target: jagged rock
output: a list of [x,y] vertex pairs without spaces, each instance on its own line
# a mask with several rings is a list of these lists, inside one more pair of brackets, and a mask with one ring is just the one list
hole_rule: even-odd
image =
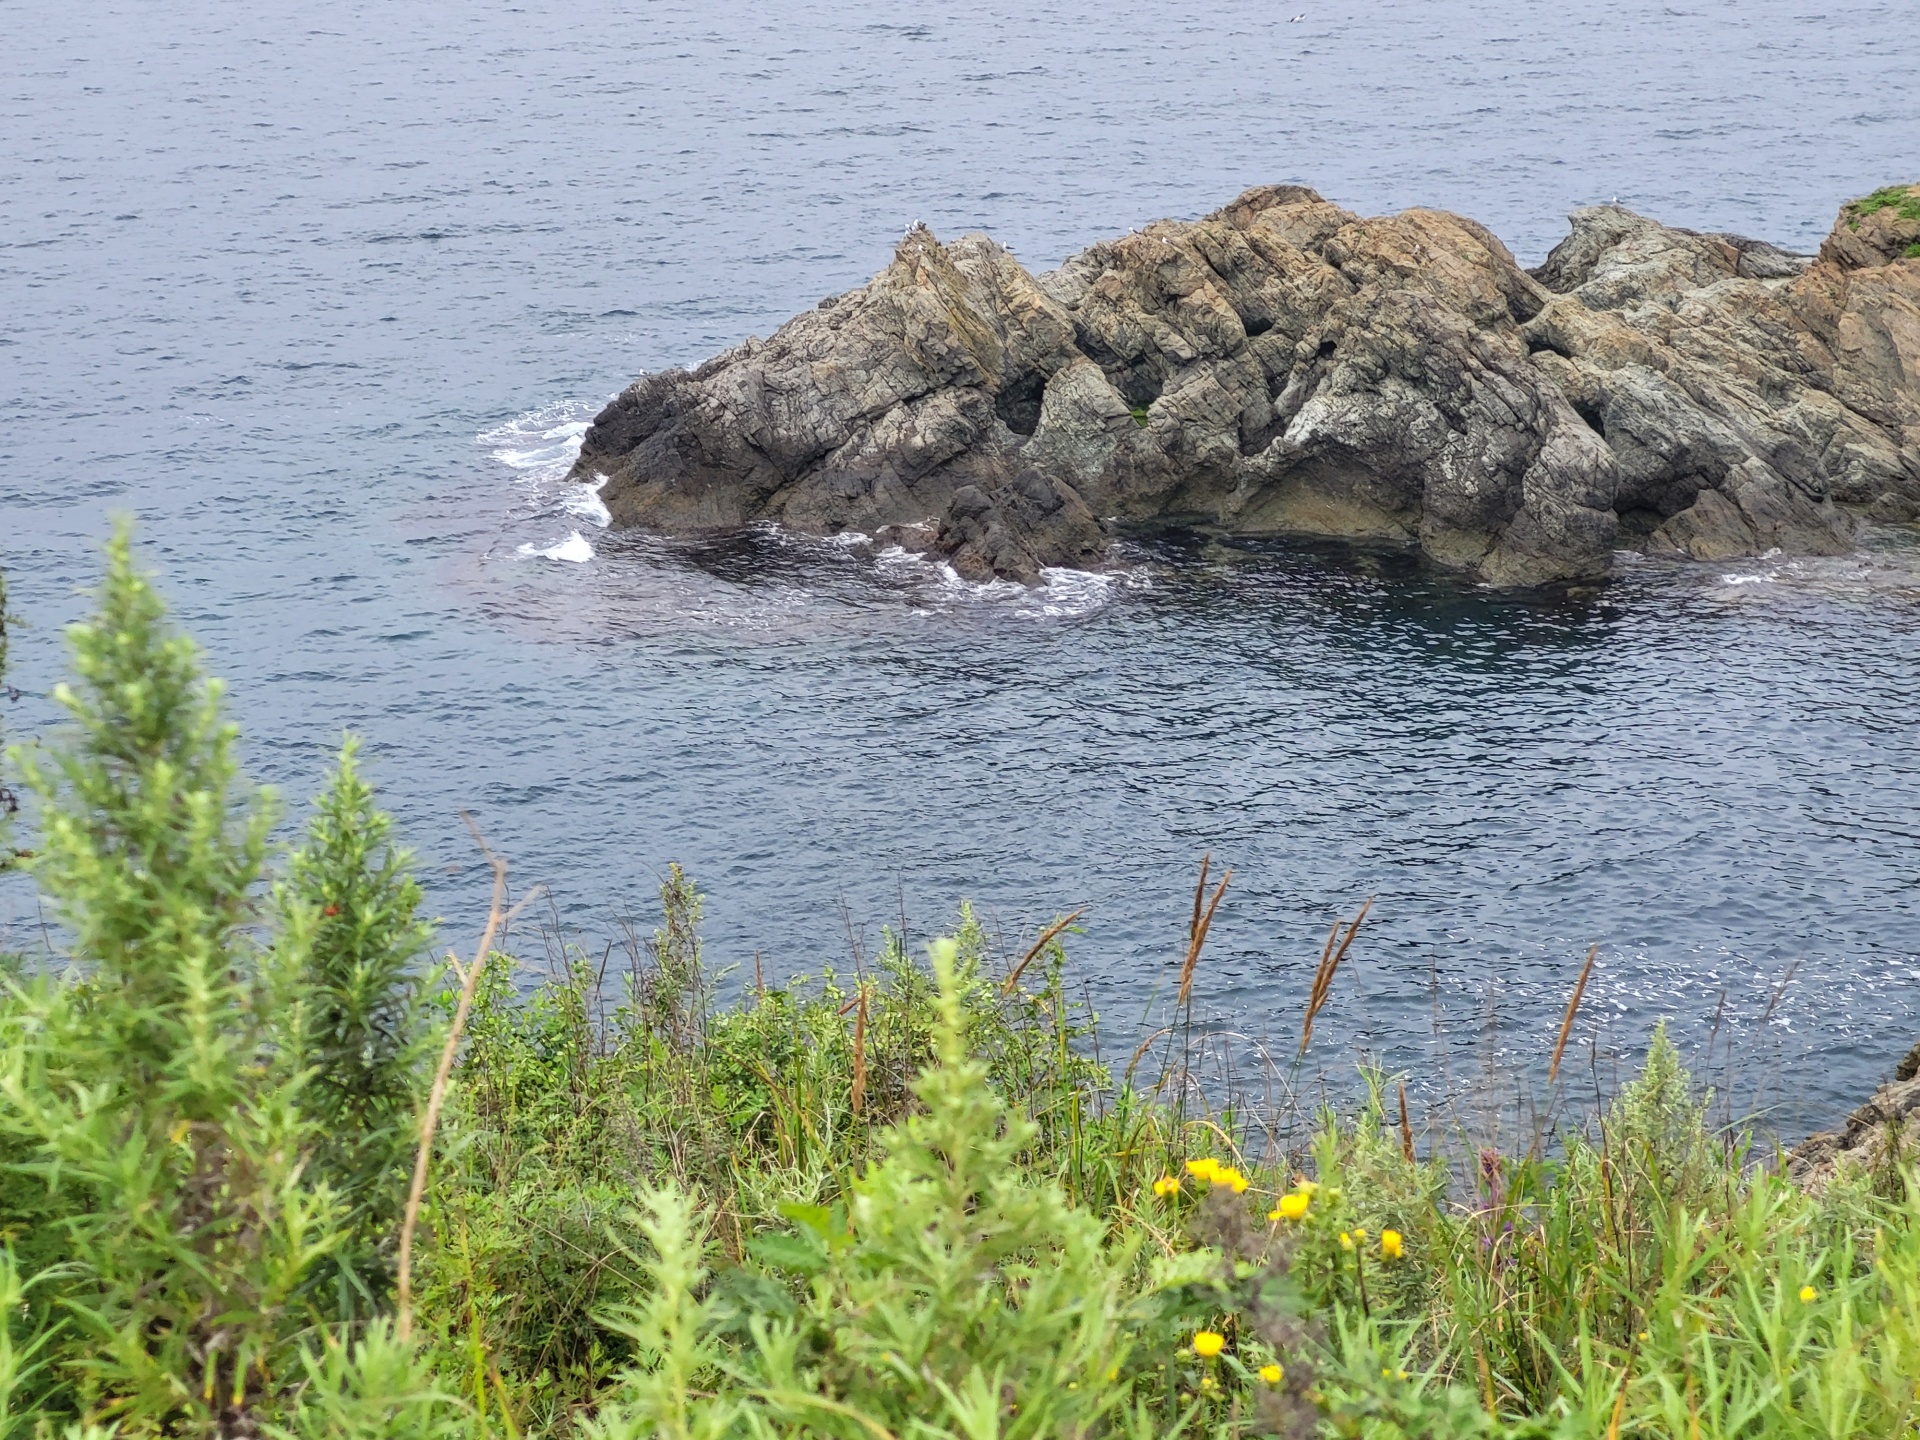
[[1811,1134],[1788,1154],[1788,1175],[1804,1187],[1820,1189],[1844,1166],[1871,1173],[1891,1161],[1909,1164],[1920,1158],[1920,1045],[1916,1045],[1897,1066],[1892,1080],[1878,1089],[1871,1098],[1849,1115],[1840,1130]]
[[1771,550],[1831,554],[1849,546],[1857,511],[1897,522],[1920,515],[1920,261],[1908,256],[1920,209],[1888,191],[1846,209],[1816,261],[1743,238],[1675,230],[1611,205],[1575,212],[1570,236],[1530,275],[1483,226],[1430,209],[1365,220],[1298,186],[1256,188],[1198,222],[1166,222],[1096,245],[1037,278],[984,235],[943,244],[917,226],[875,280],[695,368],[644,375],[603,410],[586,436],[575,478],[607,477],[602,496],[615,522],[687,533],[771,520],[811,533],[853,530],[947,556],[962,575],[1033,580],[1046,565],[1094,566],[1123,526],[1188,525],[1242,535],[1309,534],[1417,544],[1437,561],[1501,585],[1604,575],[1617,544],[1709,559]]

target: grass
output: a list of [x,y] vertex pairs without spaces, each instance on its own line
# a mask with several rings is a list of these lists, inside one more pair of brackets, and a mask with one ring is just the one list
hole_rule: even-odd
[[1899,220],[1920,221],[1920,185],[1893,185],[1879,189],[1867,196],[1848,203],[1844,208],[1849,220],[1850,229],[1857,230],[1862,219],[1885,210],[1893,210]]
[[[438,1437],[1167,1437],[1915,1437],[1920,1400],[1920,1205],[1905,1136],[1889,1135],[1877,1163],[1803,1190],[1752,1136],[1709,1122],[1714,1107],[1661,1029],[1634,1080],[1581,1114],[1557,1077],[1595,958],[1591,953],[1552,1044],[1546,1126],[1516,1143],[1413,1133],[1402,1077],[1363,1071],[1363,1098],[1341,1110],[1266,1109],[1201,1081],[1216,1070],[1194,1013],[1211,919],[1230,878],[1202,864],[1171,1008],[1138,1044],[1113,1045],[1068,978],[1074,915],[1042,928],[1020,954],[1000,956],[964,905],[950,934],[919,950],[890,933],[873,960],[769,983],[761,968],[726,1001],[701,947],[701,894],[676,867],[662,881],[658,928],[594,952],[512,930],[505,867],[473,959],[427,964],[417,889],[348,747],[296,851],[276,858],[264,843],[274,800],[240,784],[218,691],[165,614],[120,537],[95,620],[76,629],[70,730],[16,762],[38,803],[32,872],[71,940],[68,953],[12,966],[0,1015],[0,1436]],[[1367,917],[1366,907],[1331,930],[1299,1022],[1303,1057]]]
[[[1717,1132],[1674,1047],[1658,1032],[1641,1073],[1602,1111],[1526,1155],[1447,1147],[1418,1154],[1380,1076],[1355,1114],[1318,1114],[1298,1154],[1267,1148],[1256,1116],[1177,1111],[1161,1100],[1179,1077],[1121,1083],[1082,1057],[1092,1021],[1072,1004],[1056,939],[1042,981],[1026,990],[984,973],[983,936],[964,914],[954,945],[953,995],[964,1047],[1022,1137],[1003,1163],[1025,1183],[1049,1187],[1116,1244],[1173,1260],[1213,1251],[1219,1268],[1168,1294],[1149,1363],[1123,1372],[1167,1428],[1182,1414],[1211,1434],[1267,1433],[1260,1400],[1304,1407],[1278,1433],[1683,1435],[1707,1412],[1745,1418],[1698,1434],[1910,1434],[1920,1362],[1920,1214],[1900,1165],[1843,1178],[1815,1197],[1789,1184],[1746,1139]],[[463,1163],[444,1178],[435,1205],[456,1234],[517,1230],[508,1214],[540,1212],[540,1257],[504,1289],[476,1298],[467,1261],[438,1270],[437,1305],[480,1337],[473,1353],[509,1357],[523,1384],[521,1424],[556,1425],[637,1358],[592,1317],[621,1292],[647,1289],[646,1242],[622,1229],[623,1187],[581,1184],[579,1174],[636,1173],[695,1197],[724,1309],[784,1273],[813,1216],[845,1216],[915,1104],[912,1076],[932,1058],[941,983],[892,942],[867,985],[831,977],[744,992],[733,1007],[681,1014],[677,1026],[641,1022],[646,1005],[605,999],[605,970],[580,960],[518,1002],[502,968],[486,998],[465,1065],[477,1106],[462,1116]],[[624,995],[690,994],[662,980],[663,932],[628,961]],[[853,1113],[861,995],[866,999],[871,1111]],[[1185,1162],[1208,1156],[1234,1168],[1246,1189],[1195,1179]],[[1274,1391],[1257,1377],[1268,1362],[1301,1379],[1298,1390]],[[1301,1220],[1268,1218],[1304,1185],[1310,1190]],[[1192,1353],[1192,1331],[1226,1337],[1212,1362]],[[1821,1408],[1843,1403],[1854,1429],[1822,1429]],[[666,905],[685,905],[684,878],[671,878]]]

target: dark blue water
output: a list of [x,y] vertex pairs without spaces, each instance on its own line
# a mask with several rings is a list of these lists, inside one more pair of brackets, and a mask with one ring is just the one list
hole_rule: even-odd
[[[1920,562],[1898,534],[1851,560],[1677,569],[1641,563],[1596,597],[1512,598],[1469,591],[1387,555],[1169,545],[1119,580],[1013,595],[770,535],[702,547],[602,534],[554,488],[581,421],[640,370],[697,359],[879,269],[906,224],[989,229],[1036,267],[1155,216],[1201,214],[1255,182],[1300,180],[1363,212],[1430,203],[1471,213],[1537,260],[1572,206],[1615,197],[1671,221],[1812,247],[1843,198],[1920,174],[1920,24],[1908,3],[1502,4],[1464,0],[1295,0],[1116,10],[1109,6],[236,4],[7,0],[0,51],[0,551],[20,614],[11,733],[34,733],[110,513],[137,514],[147,557],[232,691],[252,773],[298,798],[313,789],[342,726],[360,731],[456,941],[470,942],[484,894],[462,806],[587,943],[648,906],[659,869],[679,858],[708,890],[710,955],[775,974],[839,963],[901,915],[922,936],[969,896],[1012,951],[1055,912],[1089,906],[1076,957],[1120,1033],[1170,975],[1200,853],[1235,868],[1199,978],[1205,1005],[1249,1036],[1285,1043],[1332,915],[1377,898],[1314,1050],[1335,1067],[1366,1049],[1434,1074],[1438,1013],[1449,1058],[1544,1053],[1586,946],[1600,941],[1587,1069],[1610,1067],[1663,1014],[1704,1044],[1725,991],[1722,1047],[1788,1062],[1772,1098],[1788,1130],[1849,1104],[1920,1032]],[[0,902],[13,944],[39,925],[31,894],[14,881]]]

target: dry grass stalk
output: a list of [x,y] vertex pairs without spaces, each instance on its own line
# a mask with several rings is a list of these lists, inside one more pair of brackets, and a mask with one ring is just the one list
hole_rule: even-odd
[[1012,970],[1003,984],[1003,994],[1012,995],[1021,975],[1031,962],[1038,956],[1047,944],[1053,940],[1075,921],[1086,913],[1086,907],[1081,907],[1042,931],[1039,937]]
[[396,1288],[396,1331],[403,1341],[411,1338],[411,1267],[413,1240],[426,1185],[433,1144],[458,1048],[484,966],[502,927],[538,894],[536,889],[510,911],[505,909],[507,863],[492,852],[469,815],[462,815],[493,872],[493,886],[488,919],[473,962],[463,970],[456,955],[449,951],[447,962],[462,984],[454,1016],[421,1117],[419,1143],[398,1241]]
[[1340,930],[1340,921],[1335,922],[1316,971],[1304,1020],[1300,1047],[1303,1052],[1309,1046],[1314,1020],[1329,998],[1332,983],[1373,903],[1373,897],[1369,897],[1348,927],[1345,936],[1335,946],[1335,938]]
[[1567,1006],[1550,1065],[1549,1084],[1554,1083],[1597,955],[1598,944],[1591,947]]
[[1196,886],[1189,926],[1189,935],[1190,941],[1200,925],[1205,888],[1210,869],[1211,851],[1204,853]]
[[1336,917],[1323,948],[1323,952],[1317,963],[1313,984],[1310,991],[1309,1010],[1315,1009],[1324,989],[1330,978],[1329,969],[1343,922]]
[[1130,1079],[1140,1061],[1155,1041],[1170,1033],[1172,1026],[1162,1026],[1143,1039],[1133,1054],[1123,1074]]
[[1411,1165],[1415,1162],[1414,1138],[1410,1123],[1405,1082],[1401,1081],[1398,1088],[1399,1116],[1404,1161]]
[[1619,1440],[1620,1429],[1625,1405],[1632,1376],[1632,1357],[1630,1353],[1628,1363],[1622,1373],[1620,1386],[1616,1398],[1606,1436],[1606,1440]]
[[1175,1008],[1186,1006],[1189,998],[1195,969],[1215,912],[1229,885],[1233,874],[1231,868],[1226,871],[1202,913],[1201,902],[1208,871],[1209,856],[1203,858],[1200,880],[1195,892],[1194,917],[1190,925],[1190,944],[1183,963]]
[[862,1113],[867,1081],[866,1041],[868,1020],[867,994],[863,986],[858,998],[858,1007],[854,1040],[851,1106],[853,1117],[858,1118]]

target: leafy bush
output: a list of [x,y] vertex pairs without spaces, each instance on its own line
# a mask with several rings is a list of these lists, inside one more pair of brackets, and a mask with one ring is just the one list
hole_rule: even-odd
[[757,1260],[805,1284],[804,1300],[783,1304],[781,1291],[748,1321],[751,1343],[730,1355],[699,1340],[714,1324],[715,1303],[692,1300],[701,1279],[690,1208],[675,1189],[652,1192],[643,1224],[653,1247],[653,1300],[618,1317],[652,1363],[629,1372],[594,1432],[608,1440],[657,1434],[725,1434],[751,1416],[755,1427],[784,1435],[1058,1436],[1110,1433],[1134,1416],[1136,1351],[1147,1338],[1171,1338],[1173,1301],[1183,1289],[1212,1282],[1218,1262],[1203,1250],[1142,1262],[1138,1235],[1111,1242],[1100,1219],[1067,1201],[1057,1182],[1033,1176],[1018,1163],[1035,1140],[1036,1126],[1011,1112],[987,1084],[987,1068],[968,1053],[956,941],[931,947],[938,986],[937,1061],[913,1088],[921,1107],[879,1138],[879,1161],[853,1181],[846,1207],[789,1206],[793,1231],[765,1235],[754,1248]]
[[426,1022],[425,983],[417,973],[432,930],[417,917],[421,898],[407,855],[390,843],[391,821],[378,810],[356,764],[357,741],[346,739],[334,778],[317,805],[304,846],[292,855],[275,897],[282,944],[293,964],[281,1033],[284,1066],[307,1077],[298,1097],[301,1111],[315,1126],[307,1163],[308,1179],[326,1184],[345,1208],[340,1244],[321,1261],[314,1281],[329,1288],[342,1318],[374,1314],[391,1287],[395,1232],[417,1136],[417,1117],[432,1034]]
[[300,1048],[280,1027],[286,999],[307,1015],[325,998],[306,971],[310,934],[290,925],[277,952],[253,932],[273,797],[244,791],[233,756],[235,729],[220,716],[220,685],[203,677],[192,642],[172,631],[121,530],[110,545],[97,616],[69,630],[77,683],[54,690],[72,728],[49,752],[15,752],[29,788],[42,802],[33,872],[72,940],[73,968],[12,983],[0,1016],[0,1140],[9,1175],[4,1221],[36,1272],[27,1310],[47,1324],[36,1402],[54,1411],[107,1417],[126,1429],[252,1433],[302,1379],[312,1320],[301,1300],[314,1269],[353,1239],[350,1204],[309,1166],[314,1154],[362,1144],[358,1117],[334,1115],[324,1136]]
[[113,540],[96,616],[71,631],[76,682],[55,692],[71,723],[46,749],[12,753],[39,808],[32,871],[65,927],[66,964],[23,968],[0,989],[0,1438],[177,1435],[333,1440],[586,1434],[597,1437],[1305,1437],[1914,1437],[1920,1414],[1920,1191],[1897,1158],[1804,1193],[1739,1137],[1721,1134],[1664,1030],[1609,1107],[1517,1154],[1473,1144],[1419,1158],[1377,1072],[1354,1113],[1321,1113],[1303,1150],[1245,1158],[1257,1137],[1293,1133],[1292,1119],[1196,1105],[1184,1053],[1145,1089],[1100,1065],[1096,1018],[1068,996],[1061,922],[1001,975],[970,911],[921,965],[895,935],[853,974],[754,983],[724,1005],[700,949],[700,894],[676,866],[664,879],[660,930],[630,944],[624,973],[563,946],[540,985],[508,954],[483,955],[423,1219],[415,1343],[388,1316],[409,1162],[421,1150],[423,1070],[456,1007],[427,961],[419,892],[347,744],[299,847],[272,873],[272,797],[244,786],[218,690],[134,564],[124,531]]

